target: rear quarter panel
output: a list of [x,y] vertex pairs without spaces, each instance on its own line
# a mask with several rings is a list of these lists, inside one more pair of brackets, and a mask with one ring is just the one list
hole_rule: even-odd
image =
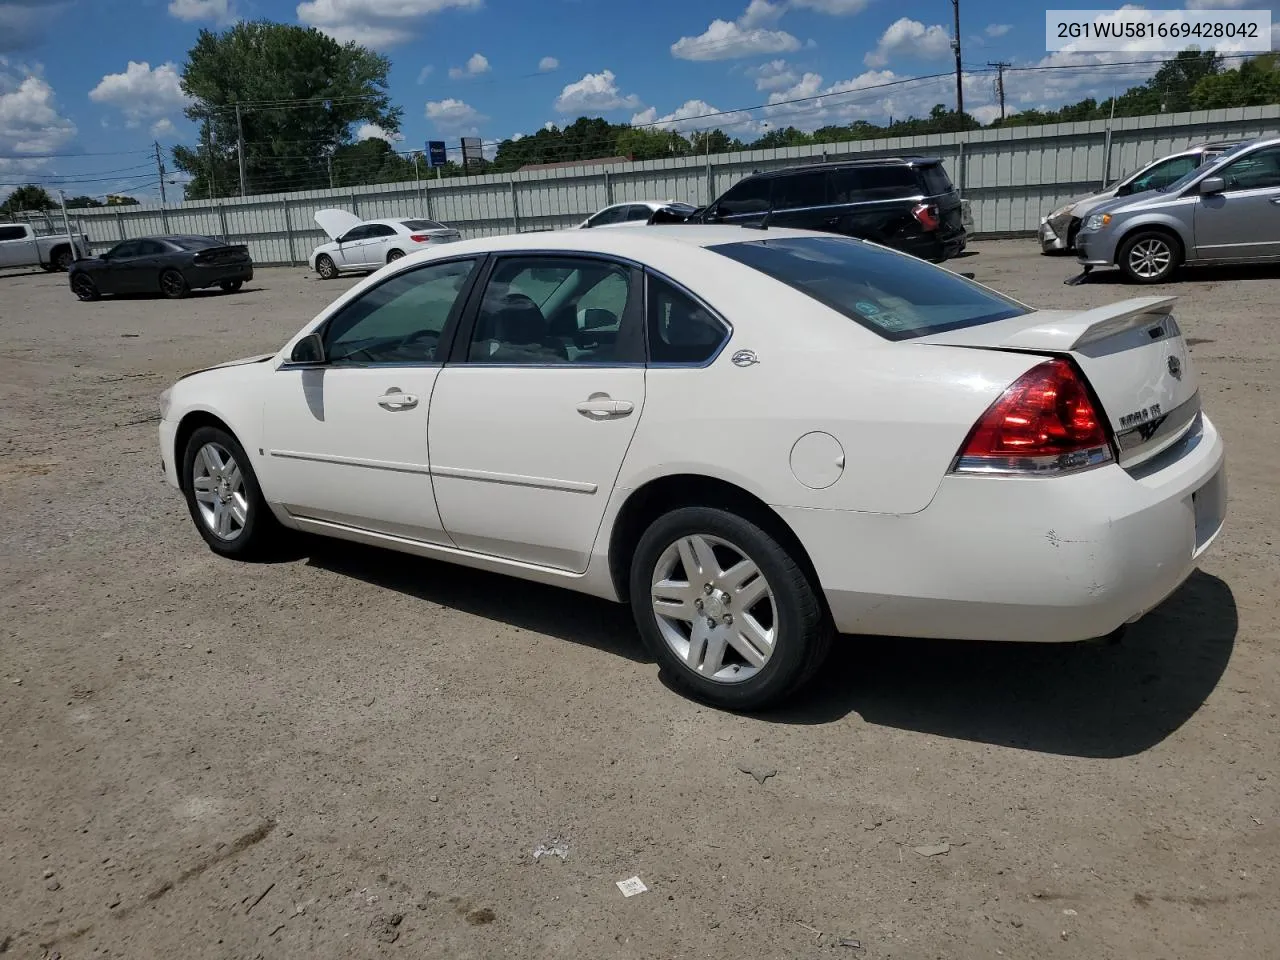
[[[681,261],[652,266],[697,293],[734,326],[732,336],[717,358],[705,368],[651,366],[647,374],[644,412],[619,478],[620,487],[631,490],[666,474],[693,473],[726,479],[774,505],[909,514],[926,508],[974,422],[1008,385],[1040,359],[1035,356],[885,340],[803,294],[717,254],[697,248]],[[844,450],[845,467],[837,480],[822,490],[804,485],[791,470],[791,452],[799,439],[816,430],[832,435]],[[752,350],[760,362],[740,368],[731,361],[736,350]]]

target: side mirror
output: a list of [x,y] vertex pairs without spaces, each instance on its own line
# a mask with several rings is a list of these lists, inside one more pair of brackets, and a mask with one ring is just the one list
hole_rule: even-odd
[[1199,191],[1201,195],[1211,195],[1220,193],[1224,191],[1226,186],[1225,181],[1222,177],[1213,176],[1204,178],[1199,184]]
[[311,333],[304,337],[295,344],[290,357],[290,362],[302,364],[320,364],[325,362],[325,354],[323,340],[319,333]]

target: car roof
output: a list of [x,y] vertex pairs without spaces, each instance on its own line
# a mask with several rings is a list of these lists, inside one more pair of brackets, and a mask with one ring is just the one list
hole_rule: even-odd
[[761,171],[749,176],[763,178],[788,175],[803,172],[811,172],[815,170],[831,170],[885,166],[908,167],[934,165],[943,162],[937,157],[913,156],[899,156],[829,161],[822,161],[806,164],[799,164],[772,170]]
[[491,253],[546,250],[604,254],[642,261],[647,253],[680,245],[706,247],[722,244],[797,237],[834,237],[831,233],[771,227],[764,229],[732,225],[666,224],[646,226],[642,229],[585,231],[575,229],[500,235],[461,241],[413,256],[433,259],[437,256],[453,256],[471,253]]

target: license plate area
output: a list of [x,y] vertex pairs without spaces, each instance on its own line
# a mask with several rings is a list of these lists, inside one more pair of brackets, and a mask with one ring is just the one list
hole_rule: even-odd
[[1205,550],[1221,528],[1225,517],[1226,497],[1226,485],[1225,470],[1221,469],[1209,481],[1191,495],[1191,502],[1194,519],[1195,546],[1193,556],[1197,556]]

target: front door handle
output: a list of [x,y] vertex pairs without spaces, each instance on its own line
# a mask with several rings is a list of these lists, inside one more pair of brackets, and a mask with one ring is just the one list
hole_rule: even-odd
[[634,405],[631,401],[614,400],[605,396],[598,396],[579,403],[575,406],[579,413],[591,419],[603,419],[627,416],[634,411]]
[[416,395],[408,394],[394,389],[389,391],[378,399],[377,404],[390,411],[395,411],[415,408],[418,402]]

